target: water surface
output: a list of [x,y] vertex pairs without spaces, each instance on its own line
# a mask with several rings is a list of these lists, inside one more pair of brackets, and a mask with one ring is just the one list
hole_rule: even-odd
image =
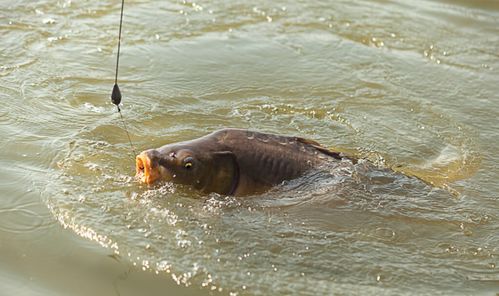
[[147,188],[134,180],[134,160],[121,119],[108,98],[113,84],[120,2],[24,1],[0,3],[0,86],[1,186],[0,218],[1,284],[7,294],[58,295],[134,295],[138,293],[188,295],[222,294],[243,295],[294,294],[490,294],[499,293],[499,251],[497,138],[499,58],[499,5],[489,1],[272,1],[213,1],[199,3],[184,1],[155,2],[135,1],[126,3],[119,79],[123,95],[123,115],[137,151],[194,138],[223,127],[237,127],[310,138],[332,148],[369,161],[354,165],[347,163],[315,172],[261,195],[243,199],[212,195],[204,196],[188,188],[166,184]]

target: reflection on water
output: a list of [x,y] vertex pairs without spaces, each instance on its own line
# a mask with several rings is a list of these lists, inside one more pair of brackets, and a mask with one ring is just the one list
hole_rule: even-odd
[[[0,246],[9,263],[30,253],[18,254],[10,250],[35,240],[49,249],[67,245],[67,241],[48,241],[49,233],[62,231],[52,220],[112,252],[113,262],[135,265],[137,269],[178,283],[186,294],[205,294],[207,290],[238,295],[353,293],[358,294],[454,294],[495,293],[499,292],[497,201],[497,107],[498,79],[499,6],[485,1],[312,1],[296,3],[291,1],[212,1],[126,2],[120,78],[125,120],[138,150],[198,137],[221,127],[237,127],[310,138],[343,153],[366,160],[354,165],[348,161],[324,168],[258,196],[237,198],[214,195],[204,196],[190,188],[168,184],[147,188],[133,179],[134,157],[114,106],[108,98],[113,84],[120,2],[64,2],[43,1],[0,2],[0,32],[3,46],[0,55],[0,136],[7,141],[0,142],[2,199],[0,203],[0,238],[15,247]],[[34,274],[47,264],[62,272],[61,284],[84,265],[83,261],[64,268],[34,257],[29,268]],[[103,255],[79,251],[73,257],[98,258]],[[16,274],[15,264],[8,264],[0,272]],[[119,281],[129,283],[129,271],[125,270]]]
[[[170,274],[177,283],[187,286],[196,285],[219,291],[239,292],[246,290],[253,294],[267,294],[271,291],[286,294],[296,290],[319,294],[360,286],[375,287],[379,281],[389,290],[402,291],[410,287],[423,286],[434,279],[437,270],[440,278],[431,288],[444,288],[460,280],[453,269],[435,267],[441,259],[450,264],[467,266],[470,258],[440,258],[450,248],[456,248],[458,241],[442,240],[442,234],[470,236],[475,225],[468,222],[469,215],[486,222],[489,217],[460,207],[461,194],[452,195],[449,191],[379,166],[394,166],[380,154],[375,152],[376,147],[392,145],[388,140],[358,151],[348,151],[358,157],[366,157],[377,162],[377,166],[365,160],[355,164],[347,160],[327,166],[300,179],[289,182],[263,195],[246,198],[225,197],[216,195],[203,196],[189,188],[168,183],[151,188],[137,183],[131,176],[133,162],[126,157],[129,149],[121,139],[121,147],[112,146],[105,140],[107,135],[125,133],[116,126],[101,125],[77,135],[69,154],[61,157],[57,165],[62,172],[47,192],[49,207],[64,227],[69,227],[82,236],[96,241],[145,270]],[[385,134],[383,121],[377,119],[377,112],[363,113],[347,101],[339,104],[334,113],[310,108],[296,107],[291,103],[260,104],[265,98],[246,99],[232,108],[221,108],[216,103],[213,113],[223,117],[235,113],[251,113],[250,120],[265,122],[270,116],[273,122],[295,122],[298,130],[331,124],[331,129],[313,130],[317,138],[326,137],[333,128],[354,139],[360,136],[370,122],[380,121],[377,132]],[[469,171],[466,163],[452,168],[452,162],[477,153],[464,144],[450,153],[445,151],[452,144],[438,131],[439,125],[446,126],[447,137],[458,145],[461,138],[471,142],[473,138],[456,128],[453,136],[449,119],[424,110],[404,110],[402,106],[391,112],[407,114],[404,121],[407,131],[428,115],[436,125],[419,131],[419,138],[400,139],[398,145],[404,147],[414,147],[413,143],[433,142],[435,150],[419,151],[420,155],[434,155],[435,164],[446,170],[449,179]],[[443,172],[435,169],[429,159],[424,159],[425,166],[415,163],[422,173],[419,177],[431,183]],[[468,275],[480,277],[491,269],[485,265],[481,268],[469,270]],[[136,142],[143,146],[150,141],[148,135],[134,135]],[[421,266],[431,266],[431,272],[414,270],[413,259]],[[495,251],[487,248],[483,255],[491,259]],[[404,148],[406,160],[415,151]],[[403,171],[411,167],[398,164],[396,168]],[[179,141],[185,137],[169,137],[168,141]],[[151,122],[167,121],[156,116]],[[467,281],[461,288],[469,287]]]

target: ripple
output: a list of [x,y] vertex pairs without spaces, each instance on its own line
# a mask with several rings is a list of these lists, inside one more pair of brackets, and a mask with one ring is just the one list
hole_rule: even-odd
[[[448,210],[456,203],[442,191],[436,191],[421,181],[361,162],[357,165],[347,161],[337,167],[327,168],[295,182],[290,182],[266,194],[248,199],[240,199],[215,195],[203,196],[189,188],[170,184],[149,187],[136,184],[130,176],[125,174],[130,164],[121,158],[126,152],[126,146],[118,145],[124,139],[109,137],[116,134],[116,129],[103,124],[90,132],[84,131],[78,134],[79,141],[73,142],[70,153],[59,155],[59,171],[44,193],[48,207],[62,226],[113,251],[117,255],[126,257],[134,266],[160,274],[168,274],[177,284],[185,286],[198,286],[204,289],[238,293],[246,291],[259,295],[266,294],[270,290],[286,293],[295,290],[303,291],[314,282],[313,294],[337,291],[349,285],[369,285],[373,282],[398,282],[414,274],[410,267],[398,271],[367,268],[364,261],[357,261],[360,250],[352,249],[351,244],[361,244],[364,252],[375,256],[371,260],[382,262],[381,258],[394,257],[397,261],[411,253],[412,236],[420,239],[419,246],[432,241],[433,233],[442,233],[449,229],[461,231],[456,225],[465,218]],[[289,114],[311,115],[310,111],[288,105]],[[331,267],[330,262],[342,262],[346,257],[349,261],[349,267]],[[320,120],[332,120],[325,112],[311,117]],[[424,274],[418,274],[413,284],[431,278]],[[273,110],[257,104],[255,110]],[[289,283],[293,279],[292,287],[275,283]],[[337,282],[330,282],[331,277],[341,279]],[[445,158],[440,158],[439,163],[446,163]],[[413,235],[405,235],[409,228]],[[450,276],[446,280],[451,282],[455,279]],[[278,116],[287,116],[287,111]],[[357,125],[353,117],[351,123]],[[361,276],[367,272],[369,277]],[[346,276],[353,273],[358,276]]]
[[47,216],[42,215],[32,210],[25,208],[25,207],[30,205],[22,205],[15,208],[8,208],[0,209],[0,213],[2,222],[0,224],[0,231],[19,234],[20,233],[25,233],[37,231],[40,231],[40,229],[46,228],[53,223],[51,219]]
[[32,59],[22,62],[17,62],[16,64],[4,65],[0,66],[0,77],[9,75],[13,72],[19,69],[21,69],[25,67],[29,67],[30,66],[38,61],[38,59]]
[[[429,2],[425,4],[360,2],[299,2],[284,7],[268,2],[215,1],[198,4],[190,2],[133,2],[128,11],[126,47],[121,75],[132,139],[142,148],[193,138],[220,127],[233,126],[311,138],[335,150],[368,160],[325,169],[281,186],[265,194],[242,199],[213,195],[205,196],[186,187],[167,184],[149,188],[133,181],[133,164],[125,134],[108,99],[113,74],[115,44],[108,34],[115,31],[119,3],[44,2],[21,7],[24,17],[12,13],[13,24],[0,26],[1,31],[22,32],[6,35],[8,54],[22,55],[28,49],[45,57],[31,64],[7,62],[0,73],[8,82],[1,85],[6,101],[0,122],[15,132],[47,137],[57,154],[51,171],[35,171],[43,177],[43,198],[55,218],[64,227],[99,244],[143,270],[170,277],[179,285],[200,287],[203,291],[254,295],[287,294],[324,295],[348,292],[355,294],[407,294],[413,291],[430,294],[441,291],[473,294],[478,286],[462,279],[494,280],[496,250],[482,241],[496,242],[493,209],[480,204],[481,188],[474,194],[450,196],[451,185],[466,190],[468,178],[478,171],[481,179],[495,180],[480,170],[479,136],[468,126],[476,123],[472,117],[480,111],[493,123],[481,97],[492,97],[493,90],[474,95],[473,90],[489,87],[491,69],[496,69],[494,37],[495,21],[483,11],[464,12],[451,5],[453,13],[469,24],[465,30],[431,14],[442,15],[441,5]],[[1,226],[2,231],[23,232],[43,225],[43,219],[24,206],[0,210],[7,222]],[[466,89],[472,95],[455,102],[453,97]],[[478,21],[484,21],[490,28],[473,32]],[[29,162],[40,162],[41,157],[32,153]],[[157,22],[158,15],[166,16],[167,24]],[[461,110],[457,104],[470,100]]]

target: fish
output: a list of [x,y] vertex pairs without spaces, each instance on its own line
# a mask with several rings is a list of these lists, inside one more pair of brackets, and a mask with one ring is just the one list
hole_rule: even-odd
[[262,193],[285,181],[298,178],[311,170],[331,161],[339,161],[346,157],[342,154],[328,149],[315,141],[299,137],[272,134],[243,129],[225,128],[193,140],[168,144],[159,148],[145,150],[136,156],[136,177],[140,182],[150,185],[163,181],[179,184],[189,185],[202,192],[233,196],[241,196]]

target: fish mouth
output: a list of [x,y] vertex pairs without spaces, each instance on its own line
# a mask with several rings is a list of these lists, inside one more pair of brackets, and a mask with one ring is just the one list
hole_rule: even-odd
[[161,179],[162,175],[159,166],[154,164],[150,157],[144,152],[136,156],[136,178],[141,182],[150,185],[157,181],[159,179]]

